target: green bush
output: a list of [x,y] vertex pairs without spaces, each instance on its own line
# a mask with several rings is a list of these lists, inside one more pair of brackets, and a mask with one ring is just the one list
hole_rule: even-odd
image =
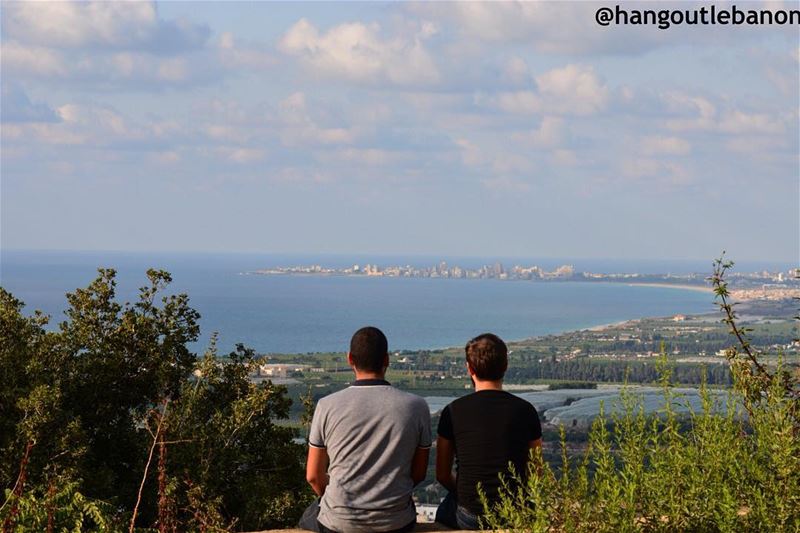
[[522,482],[519,475],[508,478],[499,501],[489,507],[485,525],[490,528],[530,531],[797,531],[800,526],[800,443],[791,399],[780,395],[780,382],[775,380],[771,395],[748,417],[742,403],[730,399],[724,414],[703,386],[703,410],[691,414],[688,430],[681,432],[681,422],[670,406],[681,400],[665,385],[666,407],[658,416],[646,416],[638,398],[629,392],[622,395],[623,408],[621,413],[610,418],[602,415],[595,420],[590,433],[588,449],[581,457],[571,458],[562,437],[562,464],[557,471],[539,459]]
[[38,313],[25,317],[22,303],[0,287],[0,485],[5,491],[0,507],[1,531],[123,531],[156,527],[159,531],[258,529],[283,526],[296,521],[310,495],[304,479],[302,447],[293,442],[297,431],[275,422],[287,418],[291,402],[285,388],[268,383],[252,384],[247,375],[254,365],[253,352],[241,346],[224,360],[217,358],[214,342],[205,357],[198,358],[187,347],[199,337],[198,314],[189,306],[186,294],[160,296],[172,279],[168,273],[152,269],[136,303],[117,303],[114,270],[101,268],[99,277],[86,288],[67,295],[67,319],[54,331],[45,330],[48,318]]
[[663,357],[661,376],[665,405],[661,412],[646,416],[640,400],[629,390],[621,395],[622,408],[609,418],[602,413],[593,423],[586,452],[570,458],[561,428],[561,467],[554,468],[535,456],[525,476],[512,472],[505,478],[498,502],[484,502],[486,514],[482,524],[487,528],[525,531],[610,532],[645,531],[800,532],[800,404],[797,379],[781,361],[774,370],[763,365],[747,341],[747,330],[737,325],[734,307],[729,303],[724,274],[731,264],[719,260],[712,279],[721,308],[738,344],[727,353],[734,377],[734,388],[724,406],[701,386],[702,408],[699,412],[691,411],[688,420],[677,417],[673,406],[682,399],[671,389],[670,372]]

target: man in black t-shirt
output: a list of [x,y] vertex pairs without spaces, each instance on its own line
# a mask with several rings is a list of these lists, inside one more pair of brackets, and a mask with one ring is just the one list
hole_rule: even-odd
[[[478,529],[478,517],[484,512],[476,489],[479,483],[490,502],[496,499],[500,483],[499,474],[509,474],[509,463],[513,464],[517,472],[525,475],[531,450],[541,447],[541,425],[535,408],[528,402],[502,390],[503,379],[508,363],[507,347],[501,339],[493,334],[487,333],[470,340],[465,347],[468,371],[473,381],[475,392],[454,401],[442,411],[438,427],[436,466],[437,480],[450,492],[437,510],[436,521],[457,529]],[[457,459],[457,476],[452,473],[454,458]]]

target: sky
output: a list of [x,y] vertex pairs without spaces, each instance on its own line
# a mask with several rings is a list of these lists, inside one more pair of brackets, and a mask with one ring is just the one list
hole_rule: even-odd
[[[432,2],[428,3],[108,2],[2,2],[0,244],[3,249],[175,251],[713,260],[723,249],[734,259],[800,262],[800,27],[598,26],[594,15],[603,2]],[[799,9],[800,2],[759,4],[737,2],[740,8]],[[710,3],[679,2],[658,7],[690,10]]]

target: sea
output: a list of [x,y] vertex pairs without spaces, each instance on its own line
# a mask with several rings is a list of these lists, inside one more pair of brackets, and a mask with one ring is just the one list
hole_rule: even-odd
[[377,326],[387,334],[392,351],[463,346],[468,339],[483,332],[493,332],[510,341],[647,317],[714,312],[713,294],[694,290],[627,285],[618,283],[542,282],[493,280],[285,275],[255,275],[257,269],[314,264],[335,268],[360,264],[432,266],[442,260],[468,268],[502,261],[507,268],[517,263],[551,269],[570,262],[579,271],[661,273],[710,272],[711,262],[586,261],[559,259],[328,256],[303,255],[31,251],[1,250],[0,255],[0,285],[26,303],[26,313],[38,309],[51,316],[50,328],[65,319],[66,293],[85,286],[96,277],[98,266],[117,269],[118,301],[136,300],[138,288],[146,284],[147,268],[167,269],[174,279],[167,293],[188,293],[191,305],[200,313],[201,338],[191,347],[200,354],[205,348],[213,331],[217,333],[220,352],[225,354],[241,342],[261,353],[346,352],[352,332],[365,325]]

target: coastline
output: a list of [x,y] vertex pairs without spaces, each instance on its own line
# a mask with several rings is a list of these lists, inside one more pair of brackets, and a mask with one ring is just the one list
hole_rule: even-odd
[[689,290],[700,292],[713,293],[713,288],[700,285],[678,284],[647,282],[640,283],[632,282],[626,282],[625,284],[629,286],[636,286],[674,289]]
[[[601,332],[612,328],[641,320],[643,318],[660,318],[658,317],[642,317],[638,318],[632,319],[609,323],[599,325],[582,329],[585,331]],[[568,333],[571,331],[565,331],[560,334]],[[580,330],[572,330],[575,331],[582,331]]]

